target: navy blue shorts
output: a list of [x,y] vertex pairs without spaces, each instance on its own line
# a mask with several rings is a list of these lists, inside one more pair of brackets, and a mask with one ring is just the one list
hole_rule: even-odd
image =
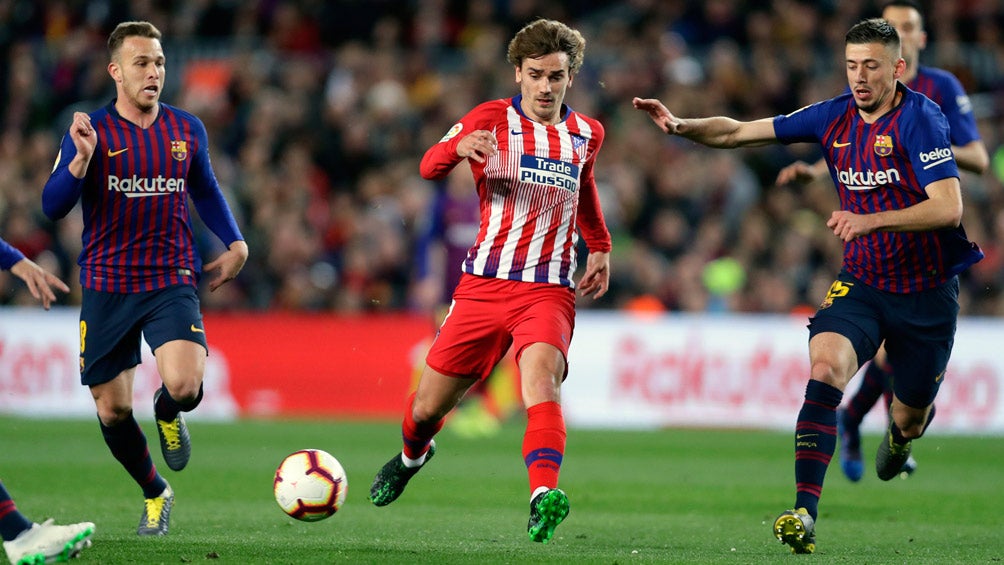
[[198,343],[208,350],[199,301],[195,288],[189,285],[175,285],[159,290],[137,293],[112,293],[83,289],[80,322],[80,358],[81,384],[88,386],[102,384],[111,380],[124,370],[137,366],[141,361],[141,334],[153,352],[167,341],[182,339]]
[[842,270],[809,325],[810,339],[821,332],[835,332],[848,338],[856,351],[859,366],[872,359],[883,340],[894,377],[893,388],[895,394],[903,403],[916,408],[923,408],[933,403],[942,382],[953,346],[959,309],[958,298],[959,288],[957,277],[939,287],[915,293],[901,294],[887,292],[871,287]]

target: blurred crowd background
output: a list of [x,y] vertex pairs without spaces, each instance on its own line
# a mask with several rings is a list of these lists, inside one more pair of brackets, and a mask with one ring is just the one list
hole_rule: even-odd
[[[572,108],[603,121],[608,135],[595,170],[613,239],[611,293],[600,301],[580,300],[580,308],[779,313],[813,311],[841,266],[841,244],[824,225],[837,203],[830,179],[807,186],[775,186],[778,170],[797,159],[813,161],[821,154],[806,144],[726,151],[709,149],[663,134],[630,105],[632,96],[658,97],[682,117],[729,115],[745,120],[773,116],[841,93],[847,85],[842,62],[844,32],[863,17],[878,16],[881,3],[858,0],[624,0],[298,0],[73,1],[0,0],[0,235],[70,283],[74,291],[60,303],[78,304],[79,209],[55,225],[41,213],[41,193],[73,111],[98,109],[114,97],[106,47],[107,34],[121,20],[150,20],[163,32],[168,74],[162,100],[196,113],[207,125],[215,170],[249,245],[251,256],[239,279],[214,293],[202,292],[207,310],[288,309],[345,313],[434,309],[449,298],[444,289],[460,267],[446,247],[473,243],[471,176],[460,166],[445,183],[428,183],[417,174],[420,157],[467,111],[483,101],[518,93],[504,50],[515,31],[538,16],[559,19],[581,30],[587,40],[585,64],[565,100]],[[987,258],[963,276],[962,314],[1004,315],[1004,72],[1004,6],[997,0],[924,1],[929,42],[921,62],[953,71],[969,92],[993,166],[982,176],[962,173],[966,231],[984,250]],[[25,287],[0,273],[0,304],[30,303]],[[207,261],[219,252],[219,241],[195,220],[202,252]]]

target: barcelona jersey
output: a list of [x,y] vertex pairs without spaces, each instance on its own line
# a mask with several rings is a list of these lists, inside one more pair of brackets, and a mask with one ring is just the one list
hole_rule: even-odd
[[[774,118],[775,135],[781,143],[820,142],[843,210],[859,214],[867,214],[910,207],[928,198],[924,188],[935,181],[960,175],[950,145],[948,123],[937,105],[928,98],[898,83],[901,102],[870,125],[861,118],[852,95],[848,93]],[[961,226],[930,231],[900,232],[877,231],[845,242],[843,268],[865,283],[887,292],[908,293],[940,286],[984,256],[977,246],[969,241]]]
[[948,121],[950,132],[950,138],[952,145],[963,146],[980,139],[971,101],[965,92],[959,80],[949,72],[941,69],[920,65],[916,76],[907,85],[910,89],[925,95],[937,104]]
[[84,288],[106,292],[133,293],[155,290],[178,284],[196,285],[201,268],[201,259],[195,246],[189,207],[189,197],[207,226],[228,246],[242,237],[221,191],[210,162],[205,125],[192,114],[161,102],[157,118],[149,127],[143,128],[121,117],[112,102],[89,115],[96,136],[96,147],[83,179],[76,179],[67,168],[77,152],[69,133],[64,135],[56,163],[43,191],[43,210],[53,220],[64,217],[80,200],[83,216],[82,250],[77,261],[81,267],[80,282]]

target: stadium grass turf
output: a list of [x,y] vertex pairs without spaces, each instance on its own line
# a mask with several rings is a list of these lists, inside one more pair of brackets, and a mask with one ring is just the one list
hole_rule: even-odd
[[[497,435],[482,439],[464,439],[447,426],[437,439],[439,454],[393,505],[378,509],[365,500],[373,474],[400,447],[398,423],[251,420],[225,424],[191,420],[193,459],[184,472],[172,473],[162,462],[152,422],[143,422],[156,463],[177,492],[170,535],[156,540],[134,535],[142,506],[139,491],[106,450],[94,421],[50,421],[1,417],[0,475],[22,511],[37,522],[51,516],[61,523],[89,520],[97,523],[93,546],[76,563],[427,563],[444,564],[547,563],[602,564],[653,563],[774,563],[798,560],[825,563],[994,563],[1004,561],[1001,476],[1004,438],[929,435],[915,445],[920,470],[910,479],[882,483],[869,468],[878,437],[865,435],[868,475],[858,484],[849,483],[834,464],[829,471],[817,529],[817,554],[793,557],[770,533],[770,523],[794,500],[792,442],[787,432],[673,429],[649,432],[570,430],[560,484],[570,496],[571,512],[548,545],[529,542],[526,533],[529,494],[520,453],[522,422],[508,422]],[[301,523],[285,516],[274,503],[271,488],[273,470],[285,454],[301,448],[323,448],[340,459],[349,477],[348,499],[339,513],[320,523]]]

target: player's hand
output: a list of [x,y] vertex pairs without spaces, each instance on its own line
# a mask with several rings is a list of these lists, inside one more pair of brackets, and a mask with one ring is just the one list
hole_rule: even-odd
[[606,294],[609,287],[610,271],[609,252],[592,252],[588,254],[586,265],[586,270],[578,284],[581,296],[593,295],[594,300],[599,298]]
[[89,162],[94,153],[96,147],[97,141],[96,133],[91,124],[89,114],[82,112],[74,112],[72,121],[69,131],[70,136],[77,150],[78,155],[84,160]]
[[785,167],[779,173],[776,180],[776,185],[782,186],[792,182],[796,182],[800,184],[807,184],[815,180],[818,176],[818,172],[814,166],[803,161],[797,161]]
[[71,290],[64,282],[29,259],[24,258],[11,267],[10,271],[24,281],[33,297],[41,302],[47,311],[56,299],[53,288],[57,289],[65,293]]
[[204,272],[209,272],[219,269],[217,276],[209,283],[210,292],[214,292],[218,288],[236,277],[243,267],[248,257],[248,248],[246,242],[239,240],[230,244],[229,248],[214,260],[204,266]]
[[857,237],[871,233],[874,229],[869,215],[856,214],[848,211],[840,210],[831,213],[831,216],[827,222],[827,226],[832,229],[835,235],[845,242],[849,242]]
[[634,107],[639,110],[645,111],[656,125],[664,132],[671,135],[678,134],[679,119],[672,114],[665,106],[662,102],[656,99],[643,99],[635,97],[632,101]]
[[488,157],[496,155],[498,151],[497,146],[497,140],[492,132],[485,130],[476,130],[464,137],[458,142],[457,149],[458,156],[471,159],[479,163],[484,163]]

